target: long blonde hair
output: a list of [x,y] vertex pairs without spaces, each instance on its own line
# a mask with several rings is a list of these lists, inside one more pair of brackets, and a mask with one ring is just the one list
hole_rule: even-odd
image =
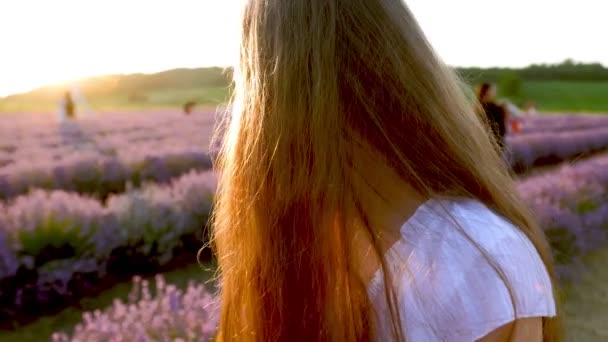
[[[436,56],[407,7],[399,0],[248,0],[243,14],[240,62],[234,71],[235,91],[230,118],[218,159],[219,183],[213,223],[213,241],[220,271],[221,317],[218,337],[219,341],[340,340],[371,340],[374,332],[365,281],[359,278],[353,264],[352,227],[368,221],[353,167],[359,148],[353,141],[361,141],[420,194],[431,197],[460,196],[478,199],[514,223],[531,239],[552,275],[550,251],[541,231],[516,193],[514,185],[484,126],[463,94],[458,78]],[[387,292],[396,338],[403,339],[393,293]],[[558,323],[553,319],[544,319],[545,340],[559,341]],[[379,259],[384,260],[371,226],[368,238]]]

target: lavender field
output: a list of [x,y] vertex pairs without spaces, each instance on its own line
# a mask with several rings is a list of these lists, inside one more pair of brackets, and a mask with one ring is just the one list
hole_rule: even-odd
[[[0,329],[14,330],[41,315],[52,315],[64,307],[141,273],[153,274],[168,267],[182,267],[192,263],[198,250],[206,241],[206,228],[215,189],[210,138],[219,114],[212,112],[199,112],[186,116],[179,112],[152,111],[135,113],[105,113],[71,122],[58,123],[50,115],[7,115],[0,118]],[[587,255],[606,248],[608,241],[608,116],[545,115],[523,118],[521,133],[508,135],[507,142],[508,160],[520,171],[529,171],[541,166],[543,171],[520,175],[517,188],[536,215],[552,244],[560,278],[565,282],[578,282]],[[53,341],[166,340],[200,341],[212,335],[217,318],[217,305],[211,292],[196,282],[181,288],[166,283],[160,275],[154,285],[138,279],[127,301],[119,300],[105,310],[86,314],[74,331],[54,333]]]
[[193,169],[204,170],[211,168],[211,160],[208,153],[209,139],[216,120],[214,112],[206,112],[186,117],[180,113],[164,112],[146,112],[142,113],[110,113],[73,122],[58,123],[46,117],[25,116],[11,117],[0,121],[0,199],[8,199],[27,192],[31,189],[65,190],[104,198],[112,193],[125,191],[127,184],[138,186],[147,181],[166,182]]
[[[75,122],[58,123],[48,117],[22,115],[14,117],[9,115],[0,121],[0,199],[9,200],[18,195],[25,194],[31,189],[64,190],[92,196],[103,199],[111,194],[124,191],[127,184],[138,186],[147,181],[166,182],[193,169],[204,170],[211,168],[211,158],[208,152],[211,134],[218,115],[212,111],[190,116],[169,112],[143,112],[139,113],[109,113]],[[561,116],[553,115],[545,117],[525,117],[520,134],[511,134],[507,139],[509,160],[518,170],[525,171],[540,165],[553,164],[605,150],[608,146],[608,119],[601,116]]]

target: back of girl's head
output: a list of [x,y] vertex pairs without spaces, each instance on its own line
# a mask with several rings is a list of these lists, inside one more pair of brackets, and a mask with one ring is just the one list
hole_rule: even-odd
[[[363,153],[374,156],[422,194],[430,196],[465,196],[478,198],[510,219],[529,235],[547,261],[548,253],[538,230],[513,190],[513,183],[454,75],[435,55],[410,12],[400,0],[248,0],[243,15],[240,60],[234,72],[235,91],[232,113],[219,158],[220,177],[214,220],[214,239],[221,275],[222,313],[219,340],[369,340],[373,334],[365,282],[357,277],[352,261],[352,227],[367,221],[355,164]],[[396,314],[393,309],[395,335],[400,336]],[[369,240],[374,246],[378,244],[370,227]]]

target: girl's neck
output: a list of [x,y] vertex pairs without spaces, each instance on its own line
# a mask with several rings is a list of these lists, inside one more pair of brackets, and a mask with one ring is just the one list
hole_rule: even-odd
[[362,156],[356,164],[356,187],[359,191],[359,197],[368,220],[370,227],[366,228],[362,225],[354,227],[353,250],[360,251],[357,263],[364,279],[369,280],[379,267],[379,260],[375,258],[373,245],[364,230],[370,228],[379,243],[379,248],[382,255],[401,238],[401,227],[427,199],[399,176],[387,164],[376,157],[366,158]]

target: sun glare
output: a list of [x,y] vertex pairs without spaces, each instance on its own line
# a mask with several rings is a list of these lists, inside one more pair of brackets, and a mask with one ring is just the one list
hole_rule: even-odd
[[[31,89],[51,83],[61,83],[89,76],[120,73],[153,72],[182,67],[225,66],[234,63],[238,50],[238,18],[244,0],[182,0],[178,1],[120,0],[56,0],[50,1],[28,0],[1,0],[0,40],[4,49],[0,58],[0,96]],[[456,2],[441,0],[406,0],[441,57],[449,64],[464,66],[523,66],[532,63],[556,63],[570,57],[579,61],[608,63],[608,46],[594,43],[603,40],[602,34],[607,28],[602,17],[608,6],[602,1],[593,0],[563,1],[539,0],[464,0]],[[506,19],[499,25],[493,20],[498,16]]]
[[237,20],[242,0],[203,1],[199,0],[185,0],[177,2],[132,0],[128,1],[116,0],[92,1],[64,0],[45,1],[27,0],[9,0],[0,2],[0,11],[3,15],[0,21],[0,39],[5,47],[11,47],[10,53],[2,55],[0,65],[0,96],[23,91],[49,84],[64,83],[85,77],[117,73],[156,72],[179,67],[224,66],[233,62],[237,49]]

